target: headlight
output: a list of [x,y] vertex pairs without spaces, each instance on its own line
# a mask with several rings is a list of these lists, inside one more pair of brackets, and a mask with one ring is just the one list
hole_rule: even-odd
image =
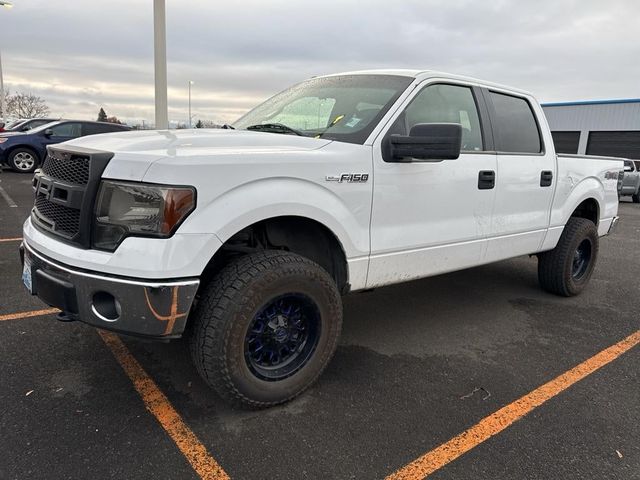
[[93,229],[93,246],[98,249],[114,251],[123,239],[128,236],[142,236],[166,238],[172,235],[184,219],[194,210],[196,203],[196,193],[194,187],[179,187],[111,181],[103,181],[98,192]]

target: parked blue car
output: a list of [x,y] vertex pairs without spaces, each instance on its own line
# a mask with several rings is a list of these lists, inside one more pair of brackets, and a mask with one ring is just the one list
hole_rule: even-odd
[[6,132],[0,133],[0,164],[6,164],[17,172],[26,173],[32,172],[41,165],[46,157],[46,146],[59,143],[83,136],[131,130],[128,126],[117,124],[100,122],[65,120],[46,124],[25,132]]

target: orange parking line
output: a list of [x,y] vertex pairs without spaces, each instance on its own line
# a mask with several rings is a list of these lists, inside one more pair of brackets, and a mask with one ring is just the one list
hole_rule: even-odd
[[0,315],[0,321],[14,320],[32,317],[41,316],[52,314],[56,314],[61,311],[55,308],[50,308],[52,309],[47,309],[31,311],[9,314],[4,315]]
[[2,238],[0,239],[0,243],[10,242],[14,242],[21,241],[23,240],[21,236],[20,238]]
[[148,410],[152,413],[186,458],[200,478],[207,480],[226,480],[230,478],[222,468],[211,455],[189,427],[185,423],[166,397],[155,383],[129,351],[116,334],[98,330],[99,333],[123,369],[130,378]]
[[415,460],[387,477],[386,480],[418,480],[426,477],[505,429],[547,401],[571,386],[617,358],[627,351],[640,343],[640,329],[634,333],[616,344],[611,346],[566,372],[485,418],[467,430]]

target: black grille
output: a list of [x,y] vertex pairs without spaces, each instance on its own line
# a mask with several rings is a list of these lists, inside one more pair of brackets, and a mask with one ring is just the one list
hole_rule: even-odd
[[48,155],[43,165],[42,169],[43,173],[52,178],[78,185],[86,185],[89,180],[90,167],[89,158],[78,156],[65,156],[65,158],[57,156]]
[[94,216],[93,212],[95,199],[100,183],[101,175],[112,157],[112,153],[74,147],[62,149],[56,146],[49,146],[47,156],[42,168],[36,172],[33,181],[35,200],[31,218],[33,225],[42,231],[60,238],[69,243],[86,249],[91,247],[91,227]]
[[49,228],[60,234],[70,238],[77,234],[80,228],[80,210],[64,206],[50,201],[42,194],[37,194],[35,201],[35,213],[38,218],[38,220],[48,225]]

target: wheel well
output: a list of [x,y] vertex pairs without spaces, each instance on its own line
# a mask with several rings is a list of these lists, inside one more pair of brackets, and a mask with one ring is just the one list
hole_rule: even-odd
[[584,218],[590,220],[597,226],[599,222],[599,204],[595,199],[591,198],[583,201],[574,211],[570,217],[575,217]]
[[203,273],[203,284],[207,282],[231,260],[255,251],[269,249],[284,250],[301,255],[315,262],[325,269],[335,280],[339,290],[345,294],[348,290],[348,275],[346,257],[341,244],[333,232],[321,223],[307,218],[294,216],[283,216],[268,219],[255,223],[241,230],[226,241],[209,262]]
[[7,162],[12,152],[16,150],[17,149],[24,149],[28,150],[34,154],[36,158],[36,159],[39,163],[41,160],[40,156],[36,149],[28,145],[15,145],[8,149],[6,153]]

